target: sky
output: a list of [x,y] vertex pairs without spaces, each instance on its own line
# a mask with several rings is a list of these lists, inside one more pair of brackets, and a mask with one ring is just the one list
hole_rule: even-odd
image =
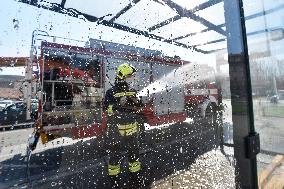
[[[49,35],[60,36],[84,41],[88,41],[91,38],[97,38],[108,41],[113,41],[125,44],[133,44],[138,46],[142,46],[161,49],[159,42],[155,40],[149,40],[148,38],[125,32],[94,23],[86,21],[50,11],[43,9],[39,9],[33,6],[17,2],[13,0],[7,0],[2,5],[0,15],[3,19],[0,24],[0,32],[1,36],[0,41],[0,56],[22,56],[29,55],[29,48],[31,43],[32,33],[35,29],[46,31]],[[189,51],[178,47],[173,47],[173,45],[167,44],[163,44],[163,49],[167,49],[167,51],[175,51],[179,50],[179,54],[188,54],[181,51]],[[18,22],[13,22],[14,18]],[[135,43],[135,41],[139,41],[139,44]]]
[[[93,22],[89,22],[82,18],[80,19],[57,13],[18,2],[14,0],[6,0],[1,3],[0,13],[0,17],[6,19],[1,19],[0,26],[0,56],[10,56],[14,57],[29,56],[33,30],[43,30],[51,36],[63,37],[78,40],[83,42],[70,42],[69,45],[75,45],[82,46],[91,38],[100,39],[102,40],[158,50],[170,56],[178,55],[183,59],[188,61],[208,64],[214,67],[216,63],[216,59],[214,54],[206,55],[189,50],[181,47],[177,47],[167,43],[163,43],[155,40],[122,31],[101,25]],[[108,0],[96,8],[90,8],[90,6],[81,6],[90,4],[94,1],[88,0],[84,0],[85,4],[81,4],[76,1],[67,1],[66,6],[76,6],[79,10],[84,9],[90,14],[94,14],[98,16],[102,16],[108,13],[114,14],[129,2],[128,0],[116,0],[117,4],[111,6],[107,6],[114,0]],[[222,3],[216,5],[209,9],[197,12],[197,14],[205,18],[213,18],[212,22],[218,24],[224,22],[223,13],[215,14],[214,11],[222,9]],[[133,26],[142,27],[137,25],[138,23],[147,24],[147,22],[138,19],[145,18],[149,22],[155,22],[155,19],[147,18],[147,12],[143,12],[143,16],[130,19],[132,15],[123,15],[116,21],[119,23],[128,23]],[[281,12],[282,16],[269,15],[266,23],[267,27],[284,27],[284,11]],[[257,0],[243,0],[246,4],[246,14],[249,15],[257,11],[261,11],[262,7]],[[247,21],[247,31],[252,31],[263,28],[265,23],[263,17],[257,18],[259,19]],[[152,4],[142,4],[145,8],[149,8],[156,16],[162,20],[169,16],[176,14],[167,10],[160,11],[153,9]],[[184,42],[191,44],[218,38],[217,34],[212,33],[204,36],[195,36],[194,40],[185,40]],[[182,31],[183,29],[176,25],[169,27],[165,27],[164,30],[156,30],[157,34],[169,34],[175,31]],[[270,43],[275,48],[274,51],[283,56],[283,51],[281,47],[284,45],[284,40]],[[265,0],[265,6],[272,9],[280,4],[284,4],[282,0]],[[172,0],[186,7],[192,8],[188,1],[182,0]],[[194,29],[198,29],[197,25],[192,25],[188,20],[184,19],[179,22],[187,23]],[[127,14],[135,14],[135,6],[131,9]],[[7,73],[12,69],[4,69],[0,74]],[[19,74],[13,68],[11,74]],[[59,0],[49,0],[52,2],[59,2]],[[168,11],[167,15],[160,13]],[[98,7],[104,6],[104,10]],[[206,0],[199,0],[201,3]],[[52,40],[52,37],[45,40]],[[57,43],[64,43],[62,40]],[[142,1],[140,3],[144,3],[147,1]],[[214,17],[210,16],[214,13]]]
[[[46,31],[49,35],[62,37],[85,41],[89,41],[89,38],[93,38],[125,44],[154,49],[157,50],[161,50],[166,54],[173,56],[177,54],[184,59],[195,61],[193,59],[200,60],[199,54],[183,48],[164,43],[144,37],[118,30],[94,23],[86,21],[82,19],[75,18],[43,9],[39,9],[33,6],[17,2],[13,0],[8,0],[3,2],[0,10],[0,16],[4,19],[0,23],[0,56],[29,56],[32,36],[32,32],[36,29]],[[213,56],[203,56],[204,60],[208,61]]]

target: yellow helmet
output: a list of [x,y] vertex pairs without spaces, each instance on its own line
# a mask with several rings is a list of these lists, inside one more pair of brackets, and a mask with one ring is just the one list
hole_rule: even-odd
[[121,79],[125,79],[125,77],[133,75],[134,72],[135,74],[136,70],[133,66],[132,66],[127,63],[123,63],[125,64],[122,64],[118,66],[116,71],[117,77]]

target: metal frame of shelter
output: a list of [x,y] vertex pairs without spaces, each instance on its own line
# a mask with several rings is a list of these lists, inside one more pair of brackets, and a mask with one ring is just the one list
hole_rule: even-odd
[[[61,4],[53,3],[47,3],[43,0],[18,0],[21,2],[60,13],[64,14],[68,14],[70,16],[78,18],[80,14],[85,17],[88,21],[114,28],[120,30],[154,39],[177,46],[180,46],[185,48],[189,48],[197,52],[208,54],[222,49],[216,49],[208,51],[198,48],[199,46],[204,45],[216,43],[226,41],[227,32],[222,28],[226,26],[226,23],[216,25],[200,16],[197,15],[196,12],[203,10],[222,2],[227,0],[209,0],[189,10],[187,10],[178,4],[170,0],[151,0],[160,4],[166,5],[176,12],[177,15],[162,21],[161,22],[150,27],[145,31],[140,30],[126,25],[119,24],[115,22],[118,18],[124,14],[137,4],[144,0],[132,0],[129,4],[114,15],[107,15],[100,17],[93,16],[76,10],[72,8],[65,8],[65,5],[68,0],[61,0]],[[169,39],[162,36],[156,35],[151,32],[183,18],[189,18],[205,26],[206,28],[198,32],[189,33],[184,35]],[[211,30],[214,31],[224,36],[224,38],[194,45],[188,45],[177,41],[201,33],[206,32]],[[249,20],[275,12],[284,9],[284,5],[269,10],[256,13],[245,17],[245,20]],[[247,34],[248,35],[255,35],[261,33],[270,32],[266,29],[264,30],[254,31]],[[113,17],[109,20],[103,19],[108,16]],[[41,2],[45,2],[45,4],[41,4]]]
[[[71,8],[65,8],[65,5],[68,0],[62,0],[60,4],[52,3],[48,3],[42,0],[18,0],[20,2],[32,5],[41,8],[79,18],[79,15],[83,15],[88,21],[131,33],[140,35],[174,45],[186,48],[202,53],[208,54],[222,49],[216,49],[208,51],[201,49],[200,46],[210,44],[227,41],[227,45],[229,65],[232,100],[232,115],[234,131],[234,146],[236,165],[236,188],[258,188],[258,184],[256,162],[256,156],[259,151],[259,137],[254,128],[253,107],[252,100],[250,76],[249,61],[246,36],[261,33],[269,32],[268,29],[246,33],[245,21],[278,11],[284,8],[284,5],[269,10],[256,13],[245,17],[243,10],[243,4],[242,0],[209,0],[189,10],[184,8],[171,0],[151,0],[155,2],[169,7],[178,14],[150,27],[145,32],[139,29],[116,23],[115,21],[142,0],[131,0],[131,2],[114,15],[107,15],[102,17],[98,17],[81,12]],[[156,30],[182,18],[190,18],[206,27],[199,32],[190,33],[170,39],[150,33]],[[225,23],[216,25],[200,16],[196,14],[198,11],[206,9],[221,2],[224,2]],[[224,37],[223,38],[202,43],[195,45],[188,45],[177,41],[187,37],[193,37],[197,34],[213,30]],[[105,20],[105,16],[112,16],[110,20]],[[238,112],[241,106],[244,112]],[[225,26],[226,30],[223,29]]]

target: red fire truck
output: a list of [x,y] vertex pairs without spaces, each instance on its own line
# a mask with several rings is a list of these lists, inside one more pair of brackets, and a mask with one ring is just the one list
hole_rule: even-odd
[[35,131],[40,137],[43,143],[47,142],[61,136],[70,137],[75,139],[103,135],[106,126],[102,104],[105,92],[111,87],[115,79],[115,71],[117,66],[122,63],[129,63],[138,69],[134,81],[129,85],[138,90],[144,105],[143,113],[147,124],[154,127],[160,125],[170,123],[183,122],[189,117],[204,117],[207,110],[218,106],[218,91],[215,85],[212,81],[200,80],[188,80],[184,75],[186,66],[192,64],[177,57],[166,57],[161,52],[147,49],[103,41],[99,40],[91,39],[88,48],[55,43],[46,41],[41,43],[40,51],[40,55],[37,60],[39,66],[38,79],[40,87],[38,91],[39,103],[38,118],[35,124]]

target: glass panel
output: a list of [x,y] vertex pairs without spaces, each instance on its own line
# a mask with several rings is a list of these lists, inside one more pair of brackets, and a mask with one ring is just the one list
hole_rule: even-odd
[[[241,137],[233,136],[233,130],[247,129],[249,115],[243,105],[247,105],[246,89],[239,93],[230,93],[239,82],[247,79],[243,70],[238,71],[239,61],[243,53],[240,25],[235,23],[237,6],[230,6],[232,1],[206,1],[158,0],[152,1],[140,0],[128,1],[124,0],[92,1],[54,0],[36,1],[18,0],[20,1],[6,1],[1,5],[0,42],[0,130],[0,188],[186,188],[235,188],[236,164],[235,154],[244,156],[244,151],[235,151],[235,141],[244,141]],[[261,102],[265,115],[277,112],[268,108],[276,106],[281,110],[280,101],[274,96]],[[266,86],[277,86],[281,79],[278,72]],[[236,119],[236,110],[230,106],[242,102],[238,110],[241,119]],[[278,29],[271,33],[274,40],[282,34]],[[254,23],[258,30],[266,29],[260,22]],[[280,69],[263,64],[266,71]],[[264,80],[271,77],[267,71]],[[270,46],[271,52],[277,52]],[[271,44],[280,42],[275,40]],[[232,101],[231,98],[240,100]]]
[[[284,74],[283,70],[284,62],[284,52],[282,47],[284,44],[283,36],[284,38],[283,22],[284,14],[283,10],[284,2],[275,0],[271,1],[265,0],[259,1],[244,1],[244,10],[246,15],[250,15],[251,9],[253,7],[258,7],[260,14],[251,19],[246,21],[246,25],[248,34],[248,49],[250,57],[250,62],[253,102],[255,123],[256,131],[260,133],[260,142],[261,152],[258,156],[258,161],[259,187],[264,188],[282,188],[281,182],[283,181],[283,169],[280,163],[283,163],[284,145],[284,136],[283,123],[284,119],[283,82]],[[269,167],[273,167],[273,171],[268,171]]]

